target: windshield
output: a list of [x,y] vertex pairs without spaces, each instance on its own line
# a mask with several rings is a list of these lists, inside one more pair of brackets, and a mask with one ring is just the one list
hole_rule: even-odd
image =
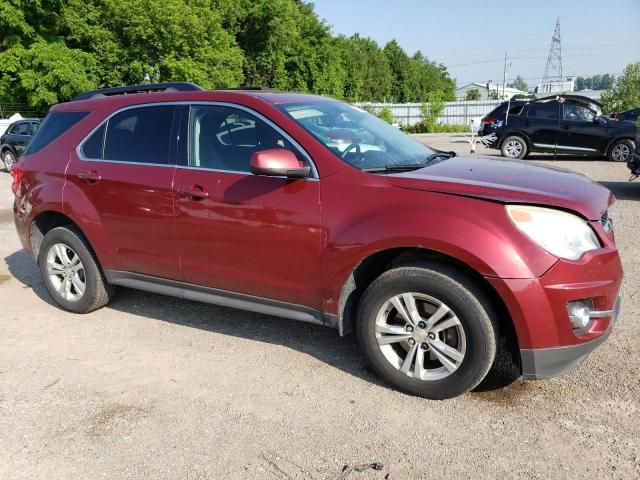
[[435,151],[418,142],[398,129],[361,109],[345,103],[336,101],[321,101],[315,102],[278,105],[279,109],[286,113],[337,156],[347,163],[361,170],[373,170],[379,168],[423,164]]

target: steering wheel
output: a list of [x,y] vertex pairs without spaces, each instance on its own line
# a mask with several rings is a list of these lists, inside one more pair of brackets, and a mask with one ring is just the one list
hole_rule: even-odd
[[351,143],[342,153],[340,158],[345,159],[350,152],[355,149],[357,155],[359,156],[361,153],[361,148],[359,143]]

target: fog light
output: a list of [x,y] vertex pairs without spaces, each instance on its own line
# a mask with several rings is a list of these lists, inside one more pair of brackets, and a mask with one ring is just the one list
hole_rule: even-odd
[[567,306],[570,321],[575,333],[581,333],[587,330],[591,322],[591,314],[593,306],[593,302],[589,299],[570,302]]

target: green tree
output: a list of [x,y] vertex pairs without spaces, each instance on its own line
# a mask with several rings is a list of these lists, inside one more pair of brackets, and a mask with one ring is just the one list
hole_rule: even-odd
[[515,79],[512,83],[508,84],[509,87],[517,89],[526,92],[528,91],[528,85],[520,75],[517,75]]
[[481,93],[479,89],[477,88],[472,88],[467,91],[465,98],[465,100],[470,101],[477,101],[481,99]]
[[609,113],[617,111],[622,111],[636,107],[640,104],[640,62],[628,64],[621,76],[617,79],[612,89],[605,91],[601,98],[604,111]]

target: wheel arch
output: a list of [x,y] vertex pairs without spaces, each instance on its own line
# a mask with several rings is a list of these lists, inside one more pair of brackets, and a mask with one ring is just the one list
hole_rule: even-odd
[[521,137],[525,142],[525,143],[530,151],[531,147],[531,143],[530,139],[527,134],[521,131],[509,131],[501,135],[498,145],[498,149],[501,149],[503,143],[508,137],[515,136]]
[[497,291],[486,280],[481,274],[465,263],[451,256],[441,252],[421,247],[398,247],[378,251],[365,258],[352,270],[341,289],[338,306],[338,329],[341,336],[354,331],[359,301],[367,287],[380,275],[389,269],[427,262],[435,262],[452,267],[467,277],[486,293],[496,314],[501,336],[505,338],[509,349],[513,352],[519,352],[519,346],[514,324],[505,303]]
[[611,140],[608,143],[604,153],[605,156],[608,156],[613,145],[617,142],[621,140],[628,140],[632,142],[637,149],[638,145],[636,143],[635,138],[632,136],[625,134],[626,135],[622,135],[615,137]]

